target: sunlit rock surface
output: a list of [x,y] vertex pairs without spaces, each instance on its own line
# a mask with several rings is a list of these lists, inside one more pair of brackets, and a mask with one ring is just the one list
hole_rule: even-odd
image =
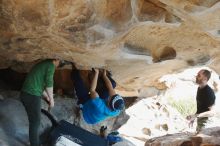
[[138,95],[138,91],[151,87],[162,88],[158,83],[158,79],[164,74],[172,72],[177,72],[183,69],[198,65],[207,65],[220,73],[219,56],[219,48],[220,44],[219,37],[220,21],[219,17],[220,13],[220,5],[219,0],[189,0],[185,1],[173,0],[110,0],[51,0],[47,1],[41,0],[31,0],[27,1],[17,0],[1,0],[0,5],[0,68],[5,68],[10,67],[21,72],[28,72],[28,64],[33,64],[40,59],[59,57],[69,61],[75,62],[79,67],[85,68],[98,67],[111,69],[118,83],[128,90],[132,90]]
[[126,112],[130,117],[130,118],[127,123],[120,128],[119,131],[125,138],[131,141],[137,145],[144,145],[144,142],[150,138],[164,135],[186,130],[188,128],[187,123],[187,122],[175,109],[170,106],[163,103],[161,101],[159,97],[155,97],[153,98],[143,99],[128,109],[127,108]]
[[[212,75],[208,83],[210,87],[214,90],[216,97],[215,105],[213,109],[216,114],[210,118],[212,122],[209,123],[205,126],[208,128],[203,129],[200,134],[195,135],[196,121],[193,128],[188,128],[188,124],[179,122],[178,126],[182,126],[183,130],[176,131],[176,133],[166,133],[167,135],[161,137],[153,138],[149,140],[148,139],[144,146],[202,146],[218,146],[220,143],[219,135],[220,137],[220,111],[219,107],[220,103],[219,96],[220,92],[220,84],[219,75],[215,71],[211,70],[212,71]],[[187,111],[189,115],[190,114],[194,114],[196,111],[196,92],[198,87],[195,83],[195,77],[197,73],[200,69],[211,69],[209,68],[196,68],[192,69],[188,69],[180,73],[176,74],[170,74],[164,76],[159,80],[165,82],[168,88],[165,93],[162,100],[168,104],[179,103],[179,109],[184,115]],[[173,126],[176,124],[170,124]],[[186,117],[187,115],[181,117]],[[170,120],[173,121],[175,120]]]
[[[147,141],[146,146],[152,146],[150,144],[157,146],[162,146],[163,144],[167,144],[164,146],[180,146],[184,142],[191,141],[191,136],[193,136],[195,132],[196,126],[196,120],[193,127],[191,128],[188,127],[188,123],[185,117],[190,114],[194,114],[196,111],[196,94],[198,86],[195,82],[195,77],[200,69],[207,69],[212,71],[212,75],[208,83],[215,92],[216,96],[216,100],[215,105],[213,109],[216,111],[216,115],[210,119],[214,122],[207,124],[207,129],[202,132],[210,132],[206,138],[210,136],[210,144],[217,144],[217,142],[211,142],[217,137],[211,134],[219,132],[220,118],[220,112],[219,108],[220,103],[219,96],[220,82],[218,74],[214,71],[209,68],[205,67],[196,67],[198,68],[188,69],[176,74],[169,74],[164,76],[159,80],[167,86],[167,89],[156,96],[143,99],[137,102],[131,107],[126,110],[126,112],[130,117],[126,124],[121,127],[119,131],[124,137],[133,143],[138,146],[144,145],[145,141]],[[211,131],[215,129],[217,130],[212,133]],[[160,138],[154,138],[160,136],[164,136]],[[203,140],[203,143],[208,142]]]

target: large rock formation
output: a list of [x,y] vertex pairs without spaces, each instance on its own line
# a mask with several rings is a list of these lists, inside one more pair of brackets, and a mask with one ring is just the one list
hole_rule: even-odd
[[[144,97],[155,95],[161,90],[170,86],[160,79],[164,74],[181,72],[183,69],[201,66],[207,66],[214,70],[219,74],[220,70],[219,58],[220,54],[220,4],[219,0],[187,0],[183,1],[177,0],[51,0],[47,1],[43,0],[0,0],[0,69],[10,68],[20,72],[28,72],[31,66],[40,60],[48,58],[61,58],[68,61],[75,62],[77,68],[88,69],[92,67],[106,68],[112,71],[113,76],[119,84],[118,90],[124,95]],[[60,88],[69,88],[73,85],[68,82],[68,84],[63,84]],[[66,76],[59,81],[68,81]],[[149,131],[145,128],[142,132],[146,133]],[[63,75],[58,73],[58,80]],[[63,71],[67,76],[69,71]],[[5,98],[0,95],[0,99]]]
[[47,1],[41,0],[31,0],[27,1],[17,0],[1,0],[0,3],[0,68],[5,68],[10,67],[18,71],[27,72],[29,67],[38,60],[47,58],[60,57],[66,60],[74,62],[80,67],[87,68],[98,67],[111,69],[115,78],[121,86],[129,90],[134,90],[137,95],[139,90],[151,87],[155,87],[160,89],[166,87],[158,83],[158,78],[167,73],[180,71],[184,68],[188,68],[198,65],[206,65],[219,72],[219,47],[220,43],[219,38],[220,21],[219,16],[220,5],[219,0],[194,0],[190,1],[168,0],[101,0],[51,0]]

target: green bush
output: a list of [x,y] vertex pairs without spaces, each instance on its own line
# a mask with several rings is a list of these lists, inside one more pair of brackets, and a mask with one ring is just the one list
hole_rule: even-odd
[[178,110],[181,114],[182,115],[185,117],[188,115],[193,114],[196,112],[196,103],[194,98],[189,98],[178,100],[176,100],[170,97],[168,100],[168,102],[173,108],[177,109],[177,112]]

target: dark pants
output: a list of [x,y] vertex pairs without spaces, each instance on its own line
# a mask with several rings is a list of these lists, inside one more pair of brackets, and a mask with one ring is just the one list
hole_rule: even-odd
[[21,92],[20,97],[21,100],[24,106],[28,116],[29,124],[29,132],[30,146],[38,146],[40,145],[39,138],[39,130],[41,118],[41,97],[29,94],[25,92]]
[[[72,78],[74,85],[77,97],[78,97],[78,104],[83,104],[90,99],[90,97],[88,93],[89,93],[89,89],[87,88],[83,82],[82,78],[81,78],[79,70],[73,70],[72,73]],[[109,95],[109,93],[107,87],[105,85],[103,80],[101,79],[99,79],[97,84],[103,84],[101,88],[101,90],[97,91],[100,97],[100,98],[104,99],[108,99]],[[109,78],[112,84],[113,88],[117,87],[116,86],[116,83],[110,76]]]
[[205,127],[207,122],[208,122],[208,117],[200,117],[202,118],[197,118],[197,124],[196,131],[199,132]]

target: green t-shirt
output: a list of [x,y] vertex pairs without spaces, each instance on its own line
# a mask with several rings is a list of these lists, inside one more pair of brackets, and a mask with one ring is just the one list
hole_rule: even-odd
[[42,96],[43,91],[48,87],[53,87],[53,78],[55,70],[55,66],[51,60],[45,60],[35,65],[31,70],[27,76],[23,85],[22,90],[23,91],[32,95],[38,96]]

